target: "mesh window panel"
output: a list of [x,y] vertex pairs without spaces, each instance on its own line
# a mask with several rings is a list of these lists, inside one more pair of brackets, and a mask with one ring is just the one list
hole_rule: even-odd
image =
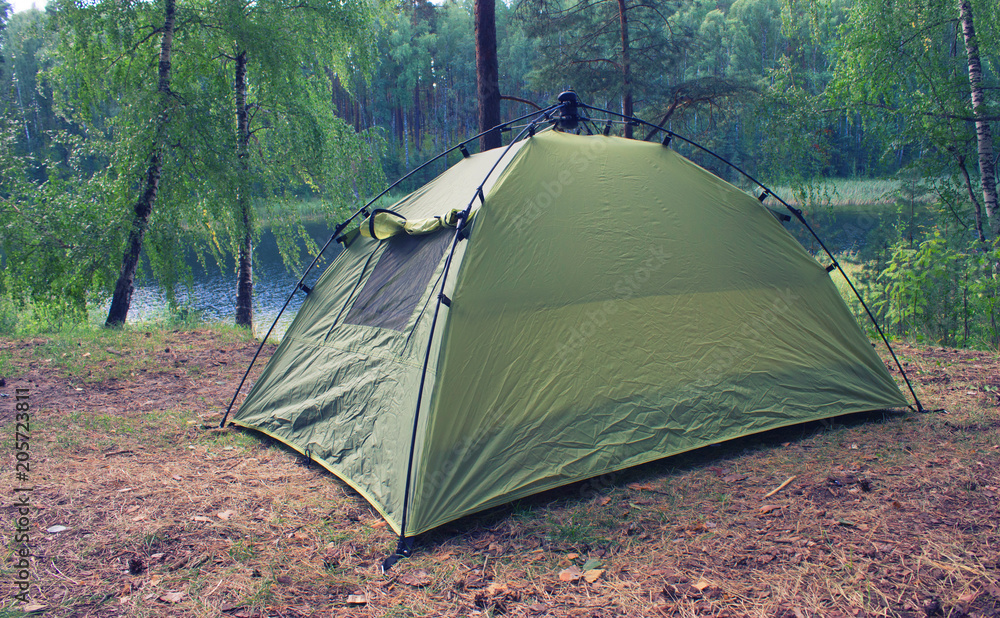
[[443,230],[430,235],[414,236],[403,234],[388,239],[388,245],[345,319],[346,323],[379,327],[402,331],[422,296],[431,277],[453,237],[453,231]]

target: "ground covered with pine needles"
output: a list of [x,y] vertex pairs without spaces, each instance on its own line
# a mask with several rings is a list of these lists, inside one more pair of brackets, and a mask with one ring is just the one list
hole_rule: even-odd
[[900,351],[929,413],[880,412],[847,417],[762,434],[559,489],[450,524],[420,539],[415,555],[384,575],[378,565],[395,547],[396,538],[373,509],[337,478],[271,439],[236,428],[215,429],[257,343],[232,331],[201,328],[0,341],[0,404],[5,482],[16,488],[14,388],[28,389],[31,410],[30,451],[32,582],[28,607],[14,599],[14,507],[4,504],[2,579],[5,593],[0,615],[19,616],[26,609],[47,616],[556,616],[560,617],[667,616],[853,617],[858,616],[1000,616],[1000,359],[993,353],[900,346]]

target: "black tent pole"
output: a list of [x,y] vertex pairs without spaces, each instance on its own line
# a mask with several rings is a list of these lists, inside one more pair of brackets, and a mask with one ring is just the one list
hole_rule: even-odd
[[308,289],[304,285],[304,281],[307,276],[331,242],[341,234],[360,213],[367,216],[368,208],[394,188],[413,175],[436,161],[457,149],[462,151],[463,155],[467,156],[466,144],[472,142],[485,134],[498,129],[502,129],[514,123],[538,114],[538,112],[532,112],[503,123],[469,138],[449,148],[423,163],[398,179],[356,211],[346,220],[336,226],[334,232],[326,242],[306,269],[294,287],[259,345],[238,386],[218,427],[223,428],[243,386],[259,355],[278,322],[281,316],[298,290],[303,289],[308,295]]
[[793,207],[762,183],[741,168],[704,146],[677,134],[664,127],[650,123],[634,116],[626,116],[620,113],[587,105],[580,103],[581,107],[595,111],[619,117],[627,121],[636,122],[647,126],[655,130],[663,131],[667,137],[665,143],[675,137],[684,142],[709,154],[736,171],[765,191],[764,197],[771,195],[789,210],[806,228],[818,243],[844,278],[862,306],[889,352],[901,374],[916,405],[918,412],[923,412],[924,408],[916,394],[909,379],[887,337],[884,333],[864,299],[838,261],[815,231],[806,220],[801,210]]
[[468,223],[472,208],[477,200],[485,201],[484,188],[487,181],[513,146],[526,134],[533,135],[538,122],[549,118],[562,105],[553,105],[541,111],[533,113],[536,117],[513,139],[486,174],[467,205],[459,217],[440,280],[437,301],[431,323],[421,372],[408,456],[407,471],[404,489],[399,541],[395,552],[382,561],[382,572],[389,570],[401,558],[409,557],[413,551],[406,533],[415,444],[418,432],[419,416],[437,321],[442,305],[451,306],[451,301],[444,292],[454,253],[460,240],[464,238],[464,230]]

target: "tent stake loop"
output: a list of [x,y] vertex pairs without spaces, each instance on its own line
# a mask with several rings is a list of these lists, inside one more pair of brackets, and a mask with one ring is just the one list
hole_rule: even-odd
[[413,544],[412,539],[401,535],[396,549],[394,553],[384,559],[381,565],[381,569],[383,573],[388,572],[401,558],[409,558],[412,554],[412,548]]

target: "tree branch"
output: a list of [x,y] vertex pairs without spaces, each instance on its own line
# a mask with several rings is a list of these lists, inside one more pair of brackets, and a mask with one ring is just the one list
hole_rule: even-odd
[[569,62],[569,64],[587,64],[598,63],[602,62],[610,64],[619,70],[621,70],[621,65],[618,63],[610,59],[600,58],[595,59],[583,60],[574,60]]
[[518,102],[529,105],[539,110],[543,109],[542,107],[531,101],[517,97],[508,95],[501,95],[500,98],[502,100],[506,100]]
[[[957,120],[968,122],[974,122],[981,120],[992,122],[1000,121],[1000,116],[981,116],[981,117],[942,113],[913,111],[905,111],[899,108],[883,104],[869,103],[862,102],[856,105],[889,111],[895,113],[913,113],[922,116],[942,119]],[[818,113],[833,113],[853,110],[851,106],[841,106],[843,107],[821,109]]]

